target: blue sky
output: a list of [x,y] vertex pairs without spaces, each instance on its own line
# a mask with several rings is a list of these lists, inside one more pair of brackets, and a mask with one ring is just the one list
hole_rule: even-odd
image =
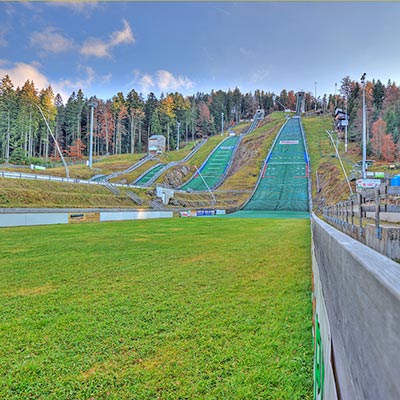
[[400,84],[400,3],[380,2],[92,2],[48,3],[44,2],[0,2],[0,76],[9,74],[17,87],[27,79],[33,79],[39,88],[50,85],[66,99],[72,91],[82,88],[86,96],[96,95],[102,98],[110,98],[120,90],[126,95],[132,87],[146,96],[151,90],[156,94],[178,91],[184,94],[239,87],[243,92],[253,91],[257,88],[278,93],[284,88],[314,92],[317,81],[317,96],[335,91],[335,82],[339,86],[342,78],[347,75],[358,80],[365,71],[369,80],[374,78],[386,83],[389,78]]

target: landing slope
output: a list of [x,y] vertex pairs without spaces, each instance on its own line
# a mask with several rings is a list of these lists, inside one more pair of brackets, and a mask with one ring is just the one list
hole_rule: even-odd
[[243,211],[272,211],[305,212],[309,211],[308,192],[309,165],[300,118],[295,117],[288,120],[282,128],[275,141],[271,150],[264,163],[256,190],[248,203],[243,207]]

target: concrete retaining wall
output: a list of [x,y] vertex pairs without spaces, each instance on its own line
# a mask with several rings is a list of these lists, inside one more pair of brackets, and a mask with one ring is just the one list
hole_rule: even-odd
[[[43,211],[39,209],[31,209],[25,212],[21,209],[17,211],[9,211],[2,209],[0,213],[0,227],[23,226],[58,224],[94,222],[130,220],[157,218],[170,218],[174,215],[172,211],[161,211],[143,210],[121,211],[115,210],[111,211],[107,211],[95,209],[76,209],[64,210],[60,212],[48,211]],[[73,220],[70,215],[79,217],[78,220]]]
[[[400,399],[400,265],[330,226],[313,215],[312,220],[313,245],[314,293],[317,311],[325,306],[327,319],[320,318],[321,327],[323,347],[330,347],[330,353],[324,359],[325,371],[331,370],[338,397],[351,400],[363,399]],[[327,395],[326,399],[334,398]]]

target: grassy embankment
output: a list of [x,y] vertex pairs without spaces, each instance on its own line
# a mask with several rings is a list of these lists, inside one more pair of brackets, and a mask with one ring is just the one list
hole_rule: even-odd
[[0,208],[7,208],[19,207],[24,208],[31,207],[44,208],[58,208],[69,207],[74,208],[85,207],[135,207],[135,204],[127,197],[122,194],[117,196],[101,186],[93,185],[84,185],[65,183],[1,178],[0,178]]
[[[116,197],[105,189],[97,186],[77,185],[37,181],[0,179],[0,185],[2,192],[0,199],[0,207],[119,207],[135,207],[134,203],[123,195],[125,189],[121,189],[121,196]],[[276,134],[284,120],[284,113],[273,113],[269,118],[270,122],[256,130],[251,134],[245,137],[241,145],[243,151],[242,158],[234,172],[216,194],[218,207],[235,207],[244,202],[248,193],[241,193],[241,191],[251,191],[256,181],[263,161]],[[142,158],[145,154],[135,154],[133,155],[116,155],[94,164],[94,171],[83,165],[70,166],[71,177],[86,179],[98,173],[107,174],[127,168]],[[183,159],[194,147],[190,144],[181,150],[169,152],[160,156],[157,161],[150,161],[130,174],[118,176],[114,181],[122,181],[131,182],[153,165],[159,162],[166,163]],[[209,138],[207,142],[186,165],[194,174],[196,166],[200,166],[209,154],[224,138],[218,135]],[[183,200],[192,206],[210,206],[209,194],[186,194],[181,196]],[[146,190],[130,189],[144,199],[144,206],[148,205],[152,195]],[[65,169],[58,167],[39,172],[59,176],[65,176]],[[239,133],[249,124],[243,122],[233,129]],[[234,189],[238,193],[223,193]],[[158,180],[162,182],[162,177]],[[191,174],[186,177],[190,178]]]
[[[302,118],[302,121],[306,136],[310,156],[312,185],[312,193],[315,210],[320,206],[334,204],[342,200],[348,199],[350,192],[343,172],[333,146],[325,130],[332,130],[332,118],[329,114],[324,116]],[[355,143],[349,143],[348,152],[344,153],[344,145],[343,141],[339,141],[339,152],[348,175],[353,167],[355,162],[359,159],[358,153],[355,149]],[[321,192],[317,193],[316,176],[316,171],[318,174]]]
[[312,399],[312,355],[310,281],[310,240],[308,220],[173,219],[165,220],[76,225],[12,228],[2,228],[2,253],[0,259],[1,344],[0,349],[0,397],[7,399],[172,399]]

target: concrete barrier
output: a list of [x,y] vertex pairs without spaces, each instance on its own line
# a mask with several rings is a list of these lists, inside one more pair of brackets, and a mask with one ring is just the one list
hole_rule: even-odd
[[400,265],[332,227],[313,215],[312,220],[313,243],[314,299],[315,321],[319,321],[323,362],[322,391],[326,390],[325,400],[338,398],[352,400],[400,399]]
[[115,209],[111,210],[99,209],[64,209],[59,211],[55,210],[30,209],[26,211],[22,209],[14,210],[1,209],[0,216],[0,227],[25,226],[41,225],[60,224],[74,223],[97,222],[112,221],[133,220],[155,218],[173,218],[173,211],[151,210],[121,210]]

